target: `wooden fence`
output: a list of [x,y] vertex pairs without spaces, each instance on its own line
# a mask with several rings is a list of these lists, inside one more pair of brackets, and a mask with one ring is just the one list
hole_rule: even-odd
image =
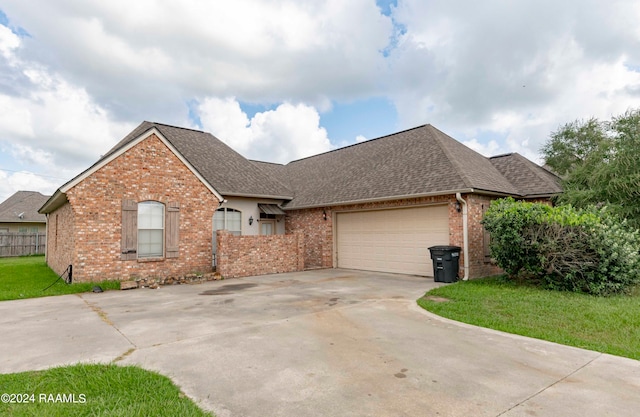
[[0,257],[8,257],[41,254],[45,254],[46,242],[46,234],[42,233],[2,233],[0,236]]

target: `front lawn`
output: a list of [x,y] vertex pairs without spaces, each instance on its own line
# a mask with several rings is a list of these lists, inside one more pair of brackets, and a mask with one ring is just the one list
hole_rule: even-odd
[[119,281],[105,281],[98,283],[75,283],[68,285],[62,280],[56,281],[58,277],[46,264],[44,256],[30,256],[28,257],[0,258],[0,301],[41,297],[55,295],[70,294],[91,291],[95,285],[99,285],[103,290],[112,289],[120,289]]
[[575,293],[550,291],[516,284],[503,277],[487,278],[461,282],[431,290],[422,298],[418,300],[418,304],[427,310],[444,317],[471,324],[563,344],[636,359],[640,358],[640,288],[635,288],[631,295],[623,296],[599,297]]
[[132,366],[82,364],[39,371],[0,375],[0,385],[3,398],[0,404],[0,415],[17,417],[26,416],[110,416],[114,417],[147,416],[164,416],[211,417],[212,415],[201,410],[188,398],[167,378],[156,373]]

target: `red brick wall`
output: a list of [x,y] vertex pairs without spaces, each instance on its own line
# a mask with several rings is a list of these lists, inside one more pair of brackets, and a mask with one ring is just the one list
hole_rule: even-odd
[[48,264],[58,275],[62,274],[69,265],[74,263],[74,250],[75,246],[74,223],[74,214],[70,204],[67,203],[49,215],[47,229],[47,240],[49,244],[46,250],[46,260]]
[[[293,233],[300,230],[303,234],[304,244],[304,269],[325,268],[329,268],[333,267],[333,225],[332,213],[330,209],[314,208],[287,212],[285,219],[285,227],[286,233]],[[324,213],[326,213],[326,220],[324,220]]]
[[492,263],[488,257],[485,257],[484,238],[484,228],[481,223],[483,217],[483,213],[495,197],[486,196],[474,194],[462,196],[467,201],[468,207],[469,248],[470,272],[469,270],[470,278],[475,278],[499,274],[503,271]]
[[224,230],[219,230],[217,234],[217,272],[225,278],[230,278],[298,271],[304,270],[304,240],[300,231],[293,234],[263,236],[259,235],[249,235],[235,236]]
[[[212,268],[212,216],[218,205],[217,199],[170,150],[156,136],[152,135],[83,180],[66,193],[73,212],[73,225],[71,233],[74,246],[49,255],[50,264],[57,264],[59,259],[73,259],[74,281],[95,281],[107,279],[125,280],[146,277],[161,277],[210,272]],[[179,257],[154,261],[142,260],[121,260],[122,199],[131,199],[137,202],[156,201],[166,204],[170,202],[180,202]],[[50,215],[50,219],[65,210],[64,206]]]

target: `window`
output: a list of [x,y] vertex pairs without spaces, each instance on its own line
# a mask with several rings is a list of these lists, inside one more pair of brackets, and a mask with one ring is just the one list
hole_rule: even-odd
[[237,210],[229,208],[221,208],[215,211],[214,218],[214,225],[213,223],[214,233],[218,230],[227,230],[234,235],[241,235],[241,212]]
[[138,246],[137,253],[139,258],[163,257],[164,253],[164,204],[156,202],[143,202],[138,204]]
[[134,200],[124,199],[122,203],[121,256],[122,261],[141,259],[160,258],[178,258],[180,253],[179,237],[180,223],[180,204],[176,202],[170,202],[165,205],[159,202],[150,201],[138,203]]

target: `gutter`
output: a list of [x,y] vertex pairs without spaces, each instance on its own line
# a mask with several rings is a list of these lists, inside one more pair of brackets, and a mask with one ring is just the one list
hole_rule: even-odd
[[476,190],[472,188],[467,189],[449,190],[437,191],[417,194],[397,195],[382,197],[361,199],[344,201],[340,201],[317,203],[309,204],[301,206],[283,206],[282,209],[286,211],[289,210],[297,210],[313,208],[328,207],[334,207],[369,203],[393,201],[395,200],[412,199],[426,197],[441,196],[450,195],[456,193],[474,193]]
[[461,203],[462,207],[463,225],[463,242],[464,264],[463,268],[464,270],[464,275],[463,280],[466,281],[469,279],[469,244],[468,221],[468,211],[467,202],[462,198],[461,193],[457,192],[456,197],[457,201]]

